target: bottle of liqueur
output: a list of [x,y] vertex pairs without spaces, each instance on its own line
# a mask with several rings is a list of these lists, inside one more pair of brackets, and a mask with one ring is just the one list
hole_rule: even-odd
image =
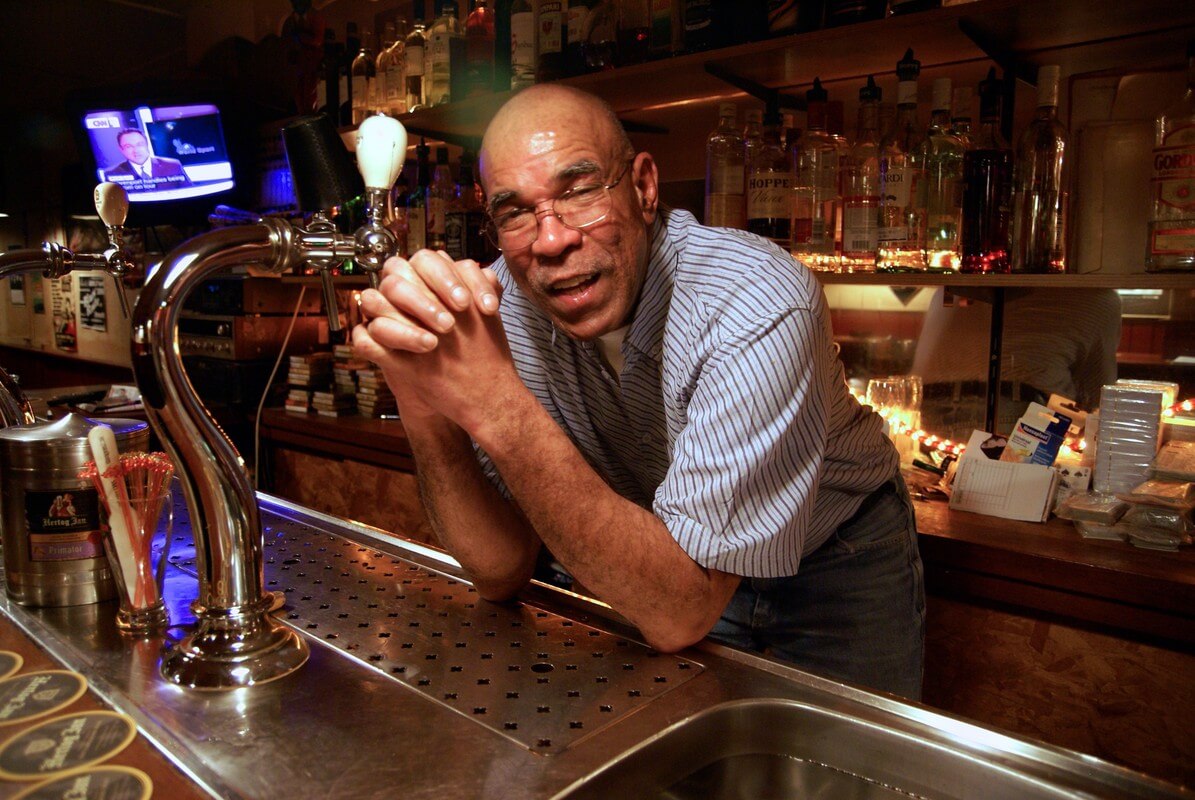
[[375,58],[375,75],[372,86],[370,105],[375,110],[389,113],[387,78],[392,49],[397,35],[394,21],[384,23],[382,35],[379,39],[379,45]]
[[980,124],[973,136],[972,146],[963,156],[963,217],[961,233],[961,273],[998,274],[1011,272],[1011,258],[1009,250],[1009,223],[1012,181],[1012,151],[1001,135],[1001,115],[1004,86],[992,67],[986,80],[980,83]]
[[373,36],[371,31],[366,30],[361,40],[361,47],[353,61],[351,67],[352,125],[358,125],[374,110],[370,102],[376,96],[373,85],[376,73],[376,56],[372,46]]
[[385,227],[396,237],[398,248],[398,254],[407,259],[411,253],[408,239],[409,233],[407,199],[409,192],[409,183],[404,171],[399,174],[387,197],[387,210]]
[[650,52],[652,58],[661,58],[674,55],[680,52],[683,46],[682,0],[651,0],[651,39]]
[[828,131],[828,94],[816,77],[813,86],[806,94],[807,108],[807,127],[793,147],[795,190],[793,201],[792,254],[809,267],[822,270],[837,269],[835,250],[835,228],[840,205],[839,144]]
[[416,149],[416,166],[415,183],[407,197],[408,253],[412,254],[429,246],[428,233],[428,199],[430,179],[429,148],[422,138]]
[[612,69],[616,66],[617,46],[617,12],[613,0],[596,0],[590,9],[587,19],[587,33],[584,48],[587,71],[599,71]]
[[897,109],[892,131],[880,141],[880,173],[879,247],[877,255],[877,269],[899,271],[919,271],[924,269],[925,220],[924,169],[917,154],[925,131],[917,121],[917,80],[921,66],[909,48],[897,66],[898,88]]
[[415,0],[413,7],[413,26],[405,41],[405,55],[404,78],[406,96],[405,100],[408,111],[416,111],[427,106],[424,69],[426,60],[427,37],[424,22],[424,0]]
[[538,0],[537,26],[538,46],[538,59],[535,76],[536,82],[548,82],[565,77],[564,47],[566,42],[565,21],[565,7],[562,0]]
[[950,132],[960,140],[966,149],[970,149],[971,145],[972,117],[972,93],[969,87],[958,87],[953,90]]
[[443,0],[440,12],[430,33],[431,53],[429,106],[450,102],[452,98],[454,52],[458,52],[464,46],[464,35],[459,18],[459,10],[456,0]]
[[427,217],[427,247],[431,249],[447,249],[447,214],[454,195],[455,186],[450,167],[447,147],[436,147],[436,162],[428,190]]
[[1188,68],[1186,94],[1157,118],[1155,125],[1155,142],[1151,182],[1152,208],[1150,217],[1146,269],[1151,272],[1195,270],[1195,40],[1187,48]]
[[474,176],[474,157],[468,150],[462,154],[459,164],[458,175],[451,202],[446,213],[446,251],[455,259],[471,258],[482,264],[493,260],[484,247],[485,238],[483,234],[484,212],[484,195]]
[[350,21],[346,23],[346,36],[343,54],[344,58],[341,65],[339,87],[340,107],[338,125],[343,126],[352,125],[354,104],[352,94],[352,65],[362,46],[362,41],[359,35],[357,23]]
[[395,115],[406,113],[405,68],[406,21],[399,18],[395,23],[394,40],[387,51],[383,69],[379,69],[379,82],[384,81],[384,94],[382,106],[388,114]]
[[857,133],[843,172],[843,221],[842,270],[846,272],[874,271],[877,248],[880,195],[879,178],[879,104],[883,94],[870,75],[866,85],[860,90]]
[[317,86],[316,113],[322,113],[330,117],[334,123],[338,122],[340,99],[340,83],[339,68],[342,58],[340,45],[336,41],[334,31],[330,28],[325,28],[323,59],[321,66],[321,78]]
[[510,90],[517,90],[532,85],[535,81],[537,52],[535,14],[530,0],[515,0],[511,6],[510,25],[510,53],[511,69]]
[[566,21],[565,67],[568,75],[579,75],[590,71],[587,62],[585,53],[589,32],[589,22],[590,8],[596,0],[569,0]]
[[1067,144],[1067,132],[1057,116],[1060,69],[1057,65],[1045,65],[1038,70],[1038,98],[1035,116],[1019,140],[1014,161],[1012,243],[1012,271],[1018,273],[1061,273],[1066,271],[1065,250],[1065,228],[1066,200],[1063,185],[1064,156]]
[[493,83],[496,33],[494,14],[493,10],[487,7],[487,0],[474,0],[473,7],[465,22],[465,97],[471,97],[490,93]]
[[745,117],[745,123],[743,131],[744,153],[745,163],[750,163],[756,150],[762,146],[763,136],[763,111],[756,108],[746,110]]
[[960,233],[962,217],[962,182],[963,158],[966,150],[962,141],[951,132],[951,113],[952,85],[949,77],[934,80],[931,122],[927,134],[918,151],[918,159],[924,167],[926,210],[925,261],[930,270],[957,270],[960,262]]
[[649,0],[620,0],[616,4],[617,16],[617,64],[628,65],[641,63],[647,60],[650,48],[650,13]]
[[707,161],[705,192],[705,224],[718,227],[746,228],[745,187],[745,151],[743,137],[737,126],[737,109],[733,103],[722,103],[719,107],[719,120],[717,128],[708,136],[706,149]]
[[768,108],[764,115],[762,143],[752,155],[752,159],[747,165],[747,230],[770,239],[787,252],[791,246],[791,189],[793,181],[792,162],[781,141],[782,116],[777,108]]
[[834,238],[834,263],[841,269],[843,250],[843,186],[846,166],[850,156],[851,146],[844,133],[845,127],[845,103],[840,100],[830,100],[827,105],[827,130],[835,144],[838,160],[838,205],[835,217]]

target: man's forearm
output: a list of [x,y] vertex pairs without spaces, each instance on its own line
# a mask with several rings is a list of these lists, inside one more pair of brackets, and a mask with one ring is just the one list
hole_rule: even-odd
[[485,477],[478,464],[468,434],[444,417],[404,418],[404,426],[415,457],[422,500],[432,525],[442,545],[452,552],[468,573],[482,596],[494,600],[507,599],[521,589],[531,578],[540,544],[517,508],[499,494]]
[[661,519],[611,490],[528,391],[496,404],[478,430],[478,440],[490,455],[530,524],[546,545],[581,583],[637,626],[652,645],[664,650],[675,650],[701,639],[718,619],[738,584],[738,577],[700,567],[680,548]]

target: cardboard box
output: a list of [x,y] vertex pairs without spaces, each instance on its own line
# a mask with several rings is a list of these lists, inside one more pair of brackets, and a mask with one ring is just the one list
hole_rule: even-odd
[[1049,517],[1059,474],[1051,467],[1037,464],[1002,462],[988,457],[982,446],[992,435],[982,431],[974,431],[958,464],[949,505],[950,509],[967,511],[1016,520],[1043,522]]

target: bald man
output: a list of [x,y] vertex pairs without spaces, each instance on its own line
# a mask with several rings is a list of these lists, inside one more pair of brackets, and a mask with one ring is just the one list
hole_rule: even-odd
[[822,292],[811,274],[774,245],[746,232],[703,227],[687,212],[660,208],[656,163],[648,152],[635,152],[613,112],[596,97],[549,83],[517,93],[496,115],[485,134],[479,161],[493,238],[503,255],[489,270],[430,250],[387,262],[380,290],[362,293],[365,324],[353,331],[356,352],[381,366],[393,391],[415,456],[424,501],[439,539],[459,560],[484,598],[510,599],[529,581],[545,551],[584,587],[635,624],[650,646],[671,653],[707,637],[781,658],[823,676],[918,698],[922,666],[924,598],[911,506],[880,419],[850,397],[833,344]]

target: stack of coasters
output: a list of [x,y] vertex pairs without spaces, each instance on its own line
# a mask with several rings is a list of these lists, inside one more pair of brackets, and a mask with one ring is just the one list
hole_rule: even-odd
[[354,394],[339,392],[335,390],[313,391],[312,396],[312,406],[318,415],[329,417],[341,417],[355,414],[357,409],[356,398]]
[[358,371],[357,376],[357,404],[360,414],[367,417],[376,418],[386,414],[393,414],[397,412],[395,397],[389,388],[380,369],[374,368],[366,368]]
[[287,382],[292,388],[307,389],[325,388],[330,385],[332,376],[332,366],[333,356],[331,352],[322,351],[314,353],[301,355],[293,355],[289,356]]

